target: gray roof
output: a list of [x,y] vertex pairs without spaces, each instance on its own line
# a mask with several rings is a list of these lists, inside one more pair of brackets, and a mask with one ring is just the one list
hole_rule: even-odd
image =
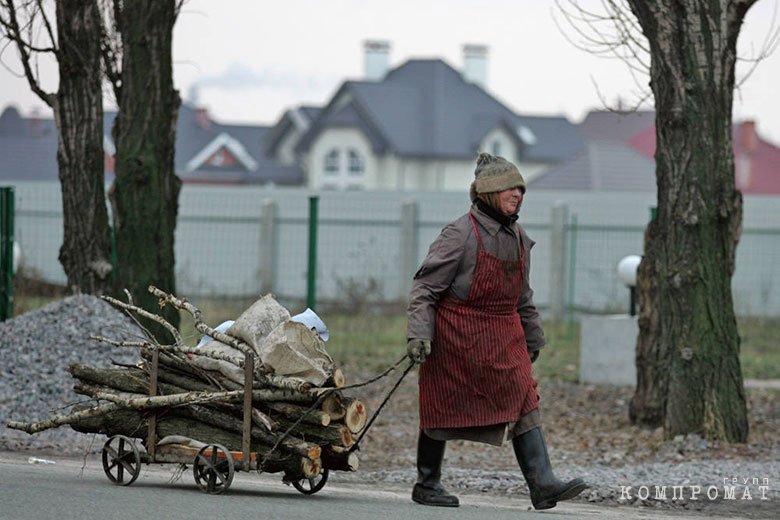
[[585,150],[570,159],[550,168],[528,183],[528,190],[567,190],[656,192],[655,161],[640,154],[632,148],[613,141],[605,140],[596,140],[588,143]]
[[[493,128],[504,127],[516,138],[522,159],[529,161],[557,162],[580,150],[583,144],[578,131],[565,117],[538,117],[518,115],[478,86],[463,80],[462,75],[440,59],[410,60],[392,71],[380,82],[362,81],[345,81],[298,145],[299,152],[307,150],[319,133],[330,126],[355,126],[366,132],[377,153],[388,151],[401,156],[464,159],[473,158],[483,137]],[[533,142],[524,142],[518,132],[520,126],[525,126],[538,138]],[[345,106],[341,100],[346,96],[349,100]]]
[[[242,183],[273,183],[279,185],[300,185],[303,181],[303,173],[298,167],[283,166],[264,152],[264,137],[270,128],[262,126],[220,124],[199,116],[198,110],[184,103],[179,110],[176,133],[175,170],[184,181]],[[0,171],[0,179],[58,180],[58,169],[56,161],[57,135],[53,119],[23,119],[15,108],[9,107],[0,116],[0,160],[3,165]],[[205,148],[222,134],[226,134],[237,141],[254,162],[256,168],[252,169],[239,164],[234,166],[221,168],[203,164],[194,171],[188,171],[187,164]],[[107,110],[104,114],[104,134],[110,136],[116,113]]]
[[605,111],[591,111],[579,126],[584,137],[588,140],[610,140],[627,141],[635,134],[642,131],[655,124],[655,111],[637,111],[627,112]]
[[0,181],[21,179],[35,181],[55,181],[59,179],[57,159],[57,135],[44,137],[0,137]]
[[7,106],[0,115],[0,181],[16,179],[57,181],[58,177],[58,169],[56,156],[57,146],[57,134],[53,119],[43,119],[38,117],[28,118],[22,118],[15,106]]
[[264,139],[265,152],[269,157],[273,157],[277,153],[277,148],[289,131],[297,128],[303,133],[319,115],[323,108],[302,105],[298,107],[286,110],[277,123],[266,132]]

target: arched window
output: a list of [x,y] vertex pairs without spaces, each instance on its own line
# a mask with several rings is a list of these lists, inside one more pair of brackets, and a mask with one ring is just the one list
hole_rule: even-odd
[[340,153],[338,149],[334,148],[329,151],[326,155],[324,161],[324,171],[326,175],[338,175],[340,168]]
[[362,176],[365,172],[365,162],[362,156],[354,149],[349,149],[348,154],[348,171],[351,176]]
[[317,186],[321,189],[359,190],[366,188],[366,159],[365,154],[355,147],[332,147],[322,157],[322,174]]

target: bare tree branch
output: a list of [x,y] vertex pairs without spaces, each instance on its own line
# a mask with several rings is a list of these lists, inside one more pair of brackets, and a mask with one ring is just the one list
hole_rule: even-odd
[[751,63],[749,69],[742,77],[737,80],[735,87],[738,91],[743,84],[750,78],[760,63],[774,53],[780,44],[780,26],[777,22],[778,10],[778,3],[775,3],[770,24],[771,29],[767,32],[760,49],[758,53],[747,56],[738,56],[736,60]]
[[[32,91],[46,104],[53,107],[55,101],[54,94],[45,92],[42,88],[39,81],[39,77],[33,70],[32,63],[32,53],[36,52],[35,47],[30,43],[31,39],[26,39],[19,21],[17,7],[13,0],[3,0],[1,5],[7,12],[7,19],[0,14],[0,23],[4,36],[14,43],[19,53],[19,57],[24,70],[24,74],[29,84]],[[36,17],[40,16],[45,20],[44,23],[48,25],[44,11],[41,9],[29,11],[29,21],[25,28],[31,28]],[[52,38],[52,44],[54,49],[54,41]]]
[[183,341],[177,329],[160,316],[145,310],[130,303],[125,303],[111,297],[103,295],[101,298],[110,303],[120,308],[134,312],[148,319],[159,323],[169,331],[173,337],[176,345],[183,345]]

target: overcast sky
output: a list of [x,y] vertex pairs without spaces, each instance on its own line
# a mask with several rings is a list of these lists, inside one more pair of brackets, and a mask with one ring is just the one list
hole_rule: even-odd
[[[574,47],[561,33],[554,20],[570,35],[573,31],[550,0],[187,0],[174,30],[175,83],[185,100],[197,99],[217,121],[272,124],[286,108],[300,104],[324,105],[343,80],[363,78],[363,42],[371,38],[390,42],[390,64],[392,68],[411,58],[441,58],[457,69],[462,69],[462,44],[483,44],[489,46],[488,91],[518,113],[565,115],[576,124],[592,109],[604,108],[600,97],[613,104],[620,98],[626,106],[642,96],[626,65],[618,60],[600,58]],[[755,119],[760,134],[780,146],[780,49],[757,67],[735,95],[734,112],[736,120]],[[0,108],[14,103],[26,114],[45,105],[30,92],[12,49],[4,49],[0,74]],[[738,42],[742,56],[756,55],[778,21],[778,0],[760,0],[749,13]],[[43,85],[46,90],[56,90],[56,65],[42,63]],[[745,75],[751,63],[740,62],[737,69],[738,79]],[[581,5],[598,7],[600,0],[580,0]]]

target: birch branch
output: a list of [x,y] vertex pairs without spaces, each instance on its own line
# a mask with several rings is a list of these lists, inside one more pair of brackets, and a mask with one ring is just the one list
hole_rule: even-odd
[[237,349],[245,353],[255,354],[254,349],[245,342],[209,327],[202,319],[202,313],[198,308],[185,300],[180,299],[153,286],[149,286],[148,291],[162,300],[178,309],[183,310],[191,314],[195,322],[195,328],[200,332]]
[[8,421],[7,427],[13,429],[24,431],[29,434],[33,434],[50,429],[56,428],[63,425],[72,423],[83,419],[100,416],[116,410],[121,407],[115,403],[106,403],[95,407],[65,415],[58,415],[46,420],[31,423],[15,421]]
[[160,324],[170,332],[174,338],[176,344],[182,345],[183,343],[181,336],[176,328],[163,318],[132,304],[122,302],[112,297],[103,295],[101,298],[114,305],[123,309],[132,311],[136,313]]
[[197,391],[159,396],[145,396],[138,394],[123,392],[107,392],[103,388],[92,385],[79,383],[73,387],[78,391],[91,395],[96,398],[112,402],[124,408],[130,408],[138,410],[203,403],[229,401],[243,397],[244,391],[238,390],[221,392],[205,391]]
[[[189,355],[196,355],[229,362],[243,369],[245,361],[244,358],[236,357],[224,352],[206,350],[198,348],[185,346],[186,345],[173,344],[175,345],[155,345],[161,350],[167,352]],[[130,347],[153,348],[153,343],[142,341],[118,341],[96,335],[90,335],[90,339],[106,343],[120,347]]]

